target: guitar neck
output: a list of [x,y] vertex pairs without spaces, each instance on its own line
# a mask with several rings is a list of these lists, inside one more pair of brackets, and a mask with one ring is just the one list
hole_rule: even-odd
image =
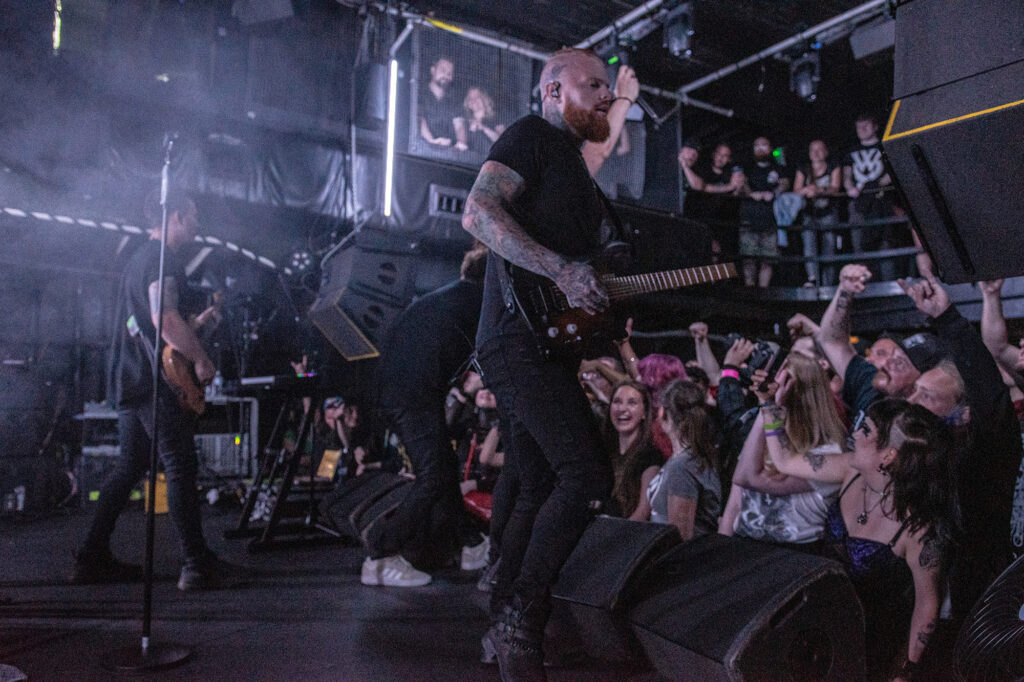
[[601,278],[612,299],[620,299],[646,293],[671,290],[695,285],[723,280],[737,276],[735,263],[725,263],[624,276],[609,276]]

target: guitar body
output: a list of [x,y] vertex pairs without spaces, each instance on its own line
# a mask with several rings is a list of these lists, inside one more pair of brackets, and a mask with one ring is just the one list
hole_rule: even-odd
[[624,276],[603,273],[606,257],[592,262],[613,303],[608,310],[596,315],[590,315],[580,308],[571,307],[564,294],[550,279],[514,266],[510,268],[509,275],[517,307],[544,349],[551,355],[581,357],[624,335],[622,307],[616,303],[644,293],[670,290],[722,280],[737,276],[735,263],[720,264]]
[[161,361],[164,377],[176,396],[179,404],[185,410],[200,416],[205,410],[205,394],[196,377],[192,363],[181,353],[169,346],[165,346],[161,354]]
[[564,295],[551,280],[531,272],[513,267],[510,276],[517,306],[544,350],[550,355],[562,357],[583,356],[595,352],[600,352],[610,339],[624,337],[624,326],[611,308],[597,315],[591,315],[582,309],[570,307]]

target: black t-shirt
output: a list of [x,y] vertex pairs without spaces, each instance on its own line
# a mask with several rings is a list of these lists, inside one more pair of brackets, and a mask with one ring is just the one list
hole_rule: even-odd
[[436,138],[448,138],[454,145],[455,137],[453,119],[460,114],[456,109],[450,89],[446,90],[444,95],[439,101],[429,89],[425,88],[419,97],[419,116],[425,120],[432,135]]
[[879,181],[886,173],[882,157],[882,150],[880,141],[870,145],[860,144],[850,150],[844,155],[843,166],[852,168],[852,181],[864,193],[879,189],[880,185]]
[[852,358],[846,370],[842,392],[842,399],[848,409],[848,414],[854,415],[854,422],[873,403],[883,397],[881,393],[873,387],[872,382],[878,370],[864,358],[858,355]]
[[[827,191],[831,186],[831,175],[837,166],[833,163],[827,161],[825,172],[819,176],[815,176],[813,168],[810,164],[801,167],[800,171],[804,176],[805,185],[815,185]],[[804,209],[804,214],[812,217],[819,218],[832,214],[835,210],[834,197],[826,196],[818,196],[808,201]]]
[[[783,176],[784,168],[773,160],[761,163],[754,163],[746,167],[744,171],[747,179],[748,186],[751,192],[776,191]],[[774,229],[776,225],[772,202],[768,201],[756,201],[752,199],[743,199],[741,207],[741,222],[757,227]]]
[[[603,214],[603,206],[578,147],[570,135],[537,116],[529,115],[513,123],[493,145],[488,160],[499,162],[519,174],[524,180],[523,192],[509,208],[511,215],[530,236],[543,246],[567,257],[582,259],[596,253],[602,244],[601,226]],[[504,304],[497,268],[503,267],[503,261],[492,252],[488,259],[480,323],[477,339],[478,346],[499,335],[528,332],[528,328],[517,312],[508,310]]]
[[[159,258],[161,242],[157,240],[147,240],[129,260],[122,274],[121,289],[123,293],[124,315],[118,323],[120,337],[118,353],[119,361],[116,373],[117,401],[119,406],[134,406],[147,402],[152,397],[152,359],[141,337],[146,337],[151,350],[155,334],[149,303],[149,285],[159,280]],[[182,262],[172,249],[167,249],[164,270],[165,280],[172,277],[179,291],[184,289],[186,279]],[[134,336],[129,332],[128,321],[131,317],[137,325],[140,334]]]
[[393,326],[379,366],[379,380],[382,406],[386,408],[425,407],[442,408],[452,378],[473,351],[483,292],[481,283],[460,279],[418,299],[403,312]]

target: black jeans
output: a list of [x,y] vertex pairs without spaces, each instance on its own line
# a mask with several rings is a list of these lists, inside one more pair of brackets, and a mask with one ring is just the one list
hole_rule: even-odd
[[471,525],[464,509],[459,483],[458,462],[447,433],[442,399],[436,407],[395,409],[387,411],[390,422],[402,441],[413,468],[415,479],[408,495],[394,512],[373,525],[367,539],[370,556],[375,559],[402,553],[419,554],[428,546],[449,545],[455,547],[480,539],[479,533],[473,537]]
[[[203,536],[197,480],[198,465],[193,435],[195,419],[180,408],[172,395],[161,392],[158,410],[158,454],[166,476],[169,513],[178,532],[183,558],[186,564],[197,565],[207,560],[210,554]],[[121,452],[118,463],[101,490],[99,502],[82,553],[104,552],[109,548],[109,540],[120,514],[126,506],[131,490],[149,469],[153,426],[151,405],[148,401],[143,405],[120,408],[118,414],[118,428]]]
[[528,335],[507,335],[490,340],[479,349],[479,358],[484,383],[493,393],[510,432],[503,434],[507,458],[511,452],[518,475],[520,489],[502,537],[499,585],[510,584],[512,593],[528,609],[532,603],[544,610],[549,602],[550,588],[591,518],[591,501],[606,499],[612,484],[611,469],[601,447],[597,424],[577,378],[577,363],[546,360],[541,354],[534,339]]

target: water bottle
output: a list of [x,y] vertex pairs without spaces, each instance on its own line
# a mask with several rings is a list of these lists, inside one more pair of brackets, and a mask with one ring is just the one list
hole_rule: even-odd
[[217,370],[213,379],[212,386],[212,390],[214,397],[220,397],[223,393],[223,387],[224,381],[221,372]]

